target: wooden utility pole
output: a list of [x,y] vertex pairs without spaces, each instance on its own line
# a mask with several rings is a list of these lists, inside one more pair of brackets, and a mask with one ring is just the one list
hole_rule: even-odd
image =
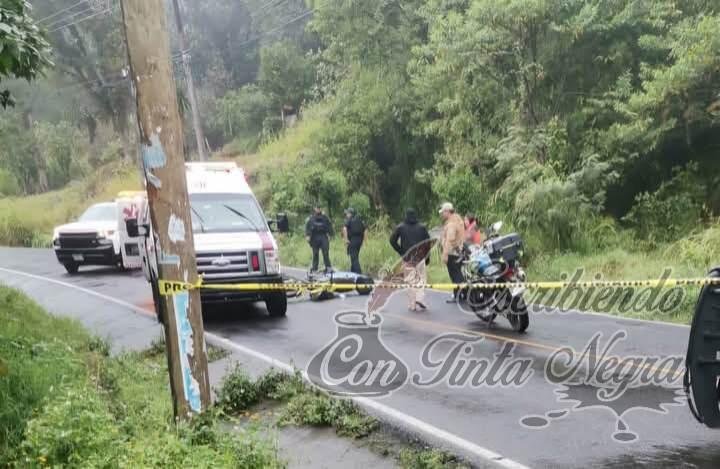
[[[183,148],[183,135],[170,56],[169,37],[165,17],[164,0],[122,0],[121,4],[132,80],[135,86],[141,155],[158,262],[157,278],[174,281],[195,282],[197,277],[190,210],[186,181]],[[185,419],[208,408],[210,401],[210,391],[200,301],[198,289],[160,298],[159,305],[164,324],[170,381],[176,418]]]
[[190,55],[188,49],[188,43],[182,18],[182,14],[178,0],[173,0],[173,4],[177,29],[180,43],[184,73],[187,86],[188,96],[190,102],[193,125],[199,159],[204,162],[207,158],[204,143],[205,141],[201,125],[195,90],[190,61]]

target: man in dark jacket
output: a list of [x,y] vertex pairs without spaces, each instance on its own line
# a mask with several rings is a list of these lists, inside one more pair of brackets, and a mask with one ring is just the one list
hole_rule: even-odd
[[365,225],[353,208],[348,208],[345,212],[346,219],[343,228],[342,234],[347,247],[347,252],[351,261],[351,272],[358,274],[362,274],[359,258],[360,250],[365,239],[366,229]]
[[316,272],[319,264],[318,251],[322,251],[324,265],[326,273],[332,271],[329,255],[329,236],[333,236],[333,230],[331,222],[319,207],[315,207],[312,214],[308,219],[305,230],[306,239],[312,250],[312,272]]
[[[422,224],[418,222],[414,209],[407,209],[404,222],[397,226],[390,237],[390,243],[394,250],[402,256],[403,268],[406,283],[413,284],[426,284],[426,263],[429,259],[429,251],[432,245],[427,228]],[[424,300],[424,289],[408,289],[409,310],[414,311],[427,309]]]

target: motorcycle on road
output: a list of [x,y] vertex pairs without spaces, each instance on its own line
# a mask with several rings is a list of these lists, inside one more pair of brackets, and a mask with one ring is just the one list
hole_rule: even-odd
[[[526,282],[526,275],[520,263],[523,253],[523,244],[520,235],[513,233],[501,236],[499,232],[502,227],[502,222],[496,222],[487,231],[487,237],[482,245],[466,245],[463,263],[463,274],[467,284],[494,284]],[[524,298],[524,287],[506,287],[502,285],[490,288],[467,287],[460,294],[461,303],[475,313],[478,318],[491,325],[498,316],[506,318],[515,332],[523,332],[529,327],[529,314]]]

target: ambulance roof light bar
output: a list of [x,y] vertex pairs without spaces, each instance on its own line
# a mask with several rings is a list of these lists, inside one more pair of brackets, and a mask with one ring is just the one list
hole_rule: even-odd
[[223,172],[242,171],[235,162],[204,162],[200,163],[186,163],[186,168],[192,171],[206,171]]

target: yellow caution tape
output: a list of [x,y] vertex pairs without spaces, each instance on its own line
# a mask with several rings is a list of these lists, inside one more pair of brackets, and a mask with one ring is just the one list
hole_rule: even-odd
[[230,291],[303,291],[317,292],[328,291],[337,292],[376,289],[374,288],[401,289],[411,288],[418,289],[430,289],[451,291],[457,288],[464,289],[526,288],[531,289],[563,289],[572,287],[585,288],[596,288],[609,287],[613,288],[636,287],[671,288],[679,286],[695,286],[720,285],[720,277],[663,279],[621,281],[555,281],[533,282],[497,283],[459,283],[412,284],[399,282],[381,282],[370,284],[339,284],[326,282],[292,283],[239,283],[235,284],[203,283],[202,277],[195,283],[190,283],[177,281],[159,280],[158,284],[161,295],[171,295],[196,289]]

